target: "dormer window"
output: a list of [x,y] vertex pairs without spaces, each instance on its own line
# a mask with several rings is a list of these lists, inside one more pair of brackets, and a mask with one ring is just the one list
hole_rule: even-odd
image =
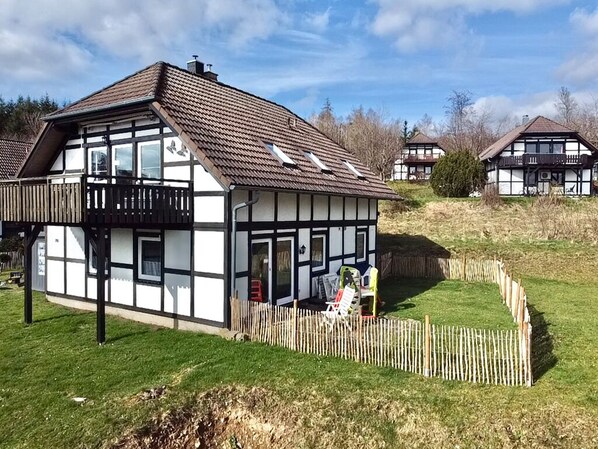
[[265,145],[276,158],[279,159],[283,166],[292,168],[296,168],[297,164],[278,147],[273,143],[265,142]]
[[332,170],[329,169],[314,153],[306,151],[304,154],[310,160],[320,169],[322,173],[328,174],[332,174]]
[[356,175],[358,179],[363,180],[364,180],[367,178],[359,172],[349,161],[345,160],[343,162],[352,173]]

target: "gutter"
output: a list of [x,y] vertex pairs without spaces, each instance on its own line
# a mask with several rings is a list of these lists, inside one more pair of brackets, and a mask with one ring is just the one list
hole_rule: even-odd
[[260,192],[258,190],[254,199],[235,205],[232,210],[232,243],[231,241],[232,250],[231,285],[231,295],[236,295],[236,240],[237,218],[237,212],[241,209],[253,205],[259,201],[259,196]]

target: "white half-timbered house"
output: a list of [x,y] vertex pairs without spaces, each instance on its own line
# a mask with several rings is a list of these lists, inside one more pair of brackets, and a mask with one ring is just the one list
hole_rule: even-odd
[[[243,299],[256,294],[264,301],[279,304],[315,296],[317,276],[337,270],[342,264],[375,263],[378,199],[398,199],[394,193],[354,157],[288,109],[222,83],[198,61],[191,61],[185,70],[160,61],[47,117],[46,125],[19,173],[20,182],[0,185],[1,214],[9,213],[12,193],[22,198],[19,220],[28,225],[27,246],[45,226],[47,242],[47,299],[70,306],[98,310],[98,341],[104,341],[104,311],[133,319],[182,328],[212,331],[229,326],[229,295],[236,290]],[[26,293],[25,322],[32,321],[30,293]]]
[[437,140],[431,138],[422,133],[418,133],[409,140],[401,152],[394,164],[392,180],[419,181],[428,181],[434,166],[440,157],[446,153]]
[[524,117],[524,123],[506,134],[480,154],[480,158],[485,164],[488,178],[487,185],[497,187],[500,195],[529,195],[554,193],[568,195],[592,195],[592,170],[598,151],[593,145],[577,132],[542,116],[530,120]]

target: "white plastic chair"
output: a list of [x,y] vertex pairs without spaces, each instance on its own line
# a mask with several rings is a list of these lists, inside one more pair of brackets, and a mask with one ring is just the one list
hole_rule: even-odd
[[337,321],[340,320],[346,325],[349,326],[346,320],[354,298],[355,294],[355,290],[349,287],[345,287],[341,299],[336,307],[329,308],[330,310],[325,311],[321,312],[324,318],[323,323],[328,326],[330,330],[331,330]]

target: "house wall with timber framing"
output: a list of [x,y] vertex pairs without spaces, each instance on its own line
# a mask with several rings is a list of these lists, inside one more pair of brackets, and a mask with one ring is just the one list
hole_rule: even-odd
[[[246,209],[241,209],[238,215],[235,273],[237,290],[240,298],[244,299],[248,297],[251,279],[256,277],[256,261],[252,256],[252,242],[271,243],[269,268],[272,272],[270,281],[274,286],[279,284],[275,267],[279,264],[277,258],[284,254],[284,249],[276,251],[276,241],[290,240],[292,247],[290,251],[292,272],[290,294],[280,299],[273,290],[269,296],[273,304],[284,304],[294,299],[301,300],[317,296],[317,279],[321,274],[334,273],[344,264],[368,263],[373,266],[376,259],[376,248],[378,205],[374,199],[286,192],[260,192],[258,202]],[[232,191],[232,206],[256,198],[256,191],[242,189]],[[317,249],[313,247],[317,243]]]
[[[111,175],[141,176],[144,165],[164,179],[172,179],[171,185],[176,185],[177,181],[193,183],[194,223],[189,229],[142,228],[111,228],[108,235],[106,295],[106,306],[220,327],[225,325],[226,284],[224,280],[225,272],[226,211],[228,196],[223,187],[184,146],[176,134],[157,117],[146,115],[107,124],[92,124],[79,127],[78,134],[71,136],[53,162],[49,175],[102,172]],[[97,268],[88,230],[80,227],[58,226],[47,226],[46,258],[47,262],[46,291],[48,296],[86,302],[96,302]],[[160,267],[155,272],[156,276],[142,276],[144,240],[151,243],[160,250]],[[142,162],[144,148],[149,145],[159,149],[159,168],[153,167],[151,159],[156,159],[156,151],[149,155],[150,163]],[[126,156],[118,161],[118,150],[129,154],[131,160]]]
[[393,169],[392,179],[408,181],[427,180],[429,178],[434,166],[440,157],[444,155],[445,151],[437,145],[431,144],[407,144],[403,149],[394,164]]
[[[106,278],[106,308],[128,312],[127,317],[147,322],[147,315],[220,328],[227,327],[232,283],[232,261],[235,257],[235,287],[241,298],[248,298],[252,275],[254,242],[270,242],[271,293],[263,298],[282,305],[292,299],[305,299],[317,295],[316,278],[322,274],[337,271],[341,265],[364,262],[375,265],[378,204],[374,199],[240,188],[228,190],[186,149],[181,140],[162,120],[146,115],[102,124],[81,125],[75,134],[71,135],[49,166],[48,175],[93,174],[142,176],[145,167],[172,185],[182,182],[193,182],[193,224],[184,230],[161,227],[112,227],[108,231]],[[49,298],[68,301],[72,305],[88,308],[96,302],[98,268],[91,242],[90,229],[73,226],[46,226],[46,291]],[[143,275],[145,242],[159,248],[160,265],[155,277]],[[282,279],[276,269],[283,256],[287,258],[291,286],[284,299],[274,287]],[[236,236],[232,235],[232,212],[235,205],[256,198],[259,190],[259,202],[238,211]],[[142,161],[147,145],[159,148],[159,169]],[[277,242],[283,242],[290,250],[287,256],[277,249]],[[236,238],[236,258],[232,251],[232,238]],[[312,242],[320,244],[316,257]]]
[[501,195],[516,195],[546,194],[552,190],[565,195],[592,195],[592,170],[593,158],[591,150],[579,140],[570,136],[557,137],[553,136],[527,136],[516,140],[506,147],[501,153],[485,162],[488,179],[488,185],[497,187]]

